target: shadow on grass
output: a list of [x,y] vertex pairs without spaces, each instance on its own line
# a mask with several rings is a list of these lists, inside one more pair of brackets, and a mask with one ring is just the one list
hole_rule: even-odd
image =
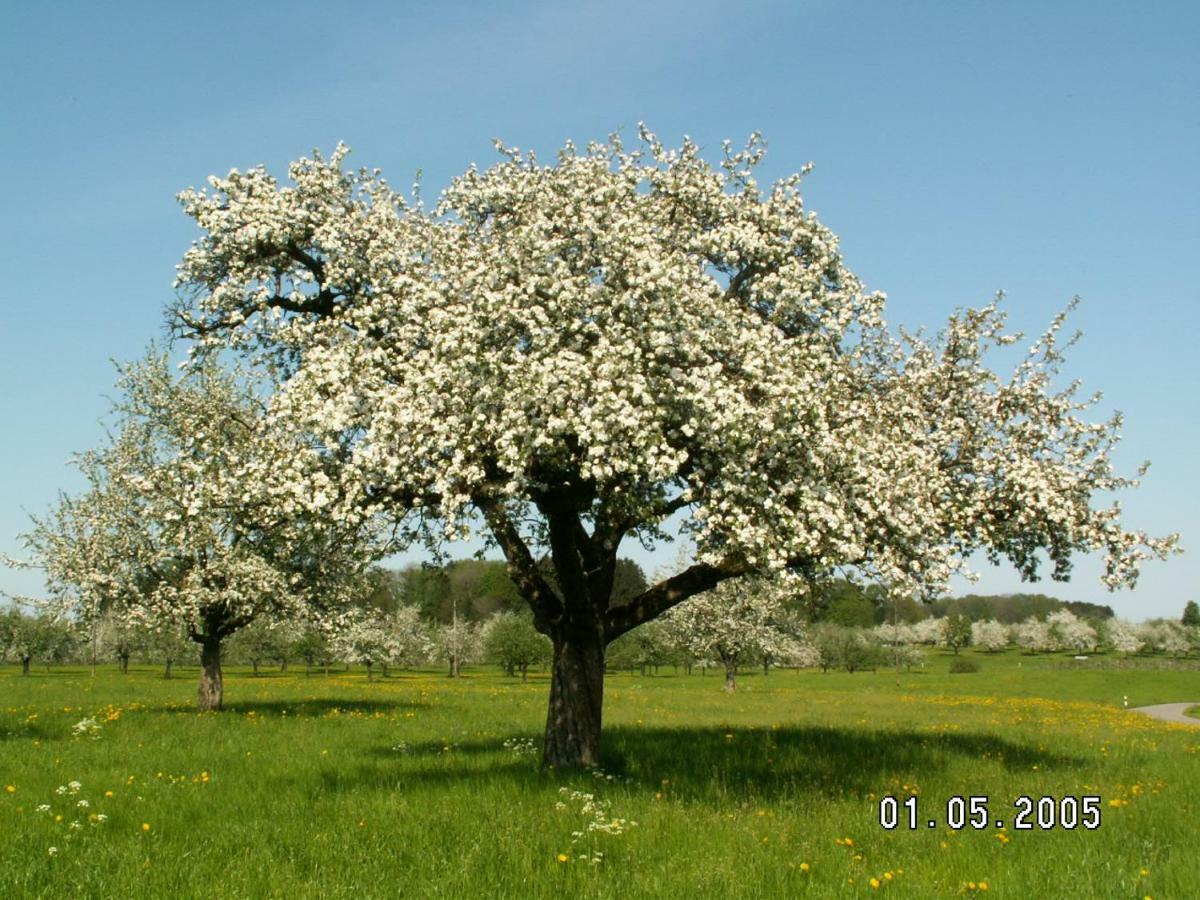
[[[947,734],[823,727],[767,729],[686,728],[670,729],[621,726],[605,730],[602,771],[648,790],[658,791],[666,778],[674,794],[682,798],[726,803],[878,791],[890,777],[928,776],[964,764],[1001,771],[1068,770],[1081,766],[1084,760],[984,732]],[[437,741],[409,744],[400,749],[375,746],[361,752],[372,761],[322,775],[325,789],[346,791],[371,786],[396,790],[486,779],[509,779],[525,785],[540,781],[597,783],[595,774],[539,771],[536,756],[516,755],[503,747],[503,736],[488,740],[446,744]]]
[[387,699],[349,699],[332,697],[290,700],[235,700],[224,704],[223,712],[235,714],[252,713],[263,716],[318,717],[341,713],[362,713],[366,714],[385,713],[428,708],[428,703],[401,698]]

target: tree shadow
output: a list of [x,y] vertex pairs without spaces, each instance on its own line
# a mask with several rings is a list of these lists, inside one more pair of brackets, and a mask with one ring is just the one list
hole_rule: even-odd
[[460,742],[425,741],[388,747],[373,745],[359,751],[360,763],[322,774],[324,790],[345,791],[374,787],[391,790],[500,779],[523,785],[595,785],[600,781],[658,792],[666,782],[676,797],[720,804],[864,793],[884,789],[892,777],[928,776],[965,762],[979,766],[982,773],[995,768],[1008,772],[1069,770],[1083,764],[1083,759],[1019,743],[988,732],[937,734],[916,732],[824,727],[756,728],[655,728],[620,726],[606,729],[600,772],[540,770],[537,756],[516,755],[502,745],[506,737]]
[[222,712],[237,714],[252,713],[263,716],[320,717],[342,713],[363,713],[367,714],[395,712],[428,708],[428,703],[405,698],[385,699],[347,699],[331,697],[290,700],[235,700],[224,704]]
[[883,779],[899,775],[930,774],[966,761],[1007,771],[1071,769],[1083,763],[1083,759],[1018,742],[987,732],[933,734],[919,732],[814,726],[778,728],[694,728],[662,729],[622,726],[606,729],[602,766],[606,772],[653,788],[666,778],[677,795],[775,799],[798,794],[832,794],[879,789]]

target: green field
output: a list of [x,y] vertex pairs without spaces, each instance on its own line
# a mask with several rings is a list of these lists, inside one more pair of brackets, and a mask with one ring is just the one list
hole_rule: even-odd
[[[1185,898],[1197,896],[1195,799],[1200,793],[1200,728],[1158,723],[1120,708],[1200,697],[1200,672],[1067,668],[1056,658],[970,653],[982,665],[979,674],[948,675],[949,656],[938,652],[923,672],[830,673],[781,671],[740,677],[740,692],[726,696],[714,675],[609,676],[606,691],[605,770],[592,773],[540,772],[537,758],[547,690],[544,677],[522,684],[481,668],[454,682],[439,672],[399,673],[368,685],[364,673],[251,675],[227,671],[225,713],[196,714],[194,669],[165,682],[157,669],[103,670],[93,679],[85,668],[0,673],[0,896],[97,897],[857,897],[884,894],[898,897]],[[1018,796],[1101,797],[1099,829],[1015,830],[1013,802]],[[947,798],[986,795],[991,821],[984,830],[947,828]],[[879,824],[879,798],[918,796],[920,827],[885,831]],[[71,733],[84,716],[98,720],[95,735]]]

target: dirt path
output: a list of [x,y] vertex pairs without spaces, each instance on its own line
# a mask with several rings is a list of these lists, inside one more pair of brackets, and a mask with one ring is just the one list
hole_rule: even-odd
[[1129,711],[1142,713],[1157,719],[1170,722],[1200,727],[1200,720],[1183,714],[1185,709],[1198,705],[1197,701],[1192,702],[1161,704],[1129,709]]

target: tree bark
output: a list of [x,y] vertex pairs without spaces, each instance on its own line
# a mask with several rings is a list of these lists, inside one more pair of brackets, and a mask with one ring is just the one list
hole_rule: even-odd
[[528,668],[528,664],[524,664],[520,667],[521,675],[521,679],[522,683],[527,683]]
[[367,671],[368,679],[369,683],[373,681],[373,663],[369,661],[365,663]]
[[223,683],[221,667],[221,638],[205,637],[201,644],[201,676],[198,695],[198,708],[202,711],[210,711],[221,710],[223,703]]
[[735,676],[736,678],[736,662],[727,660],[724,661],[725,673],[725,681],[724,690],[727,692],[734,692],[736,689]]
[[548,715],[544,743],[543,766],[559,768],[580,768],[598,765],[602,715],[605,641],[598,630],[591,633],[562,634],[555,636]]
[[128,674],[129,655],[125,654],[119,655],[119,670],[122,675]]
[[169,680],[173,679],[173,660],[168,659],[165,664],[164,679]]
[[30,673],[31,663],[31,657],[27,656],[22,657],[22,675],[27,677]]

